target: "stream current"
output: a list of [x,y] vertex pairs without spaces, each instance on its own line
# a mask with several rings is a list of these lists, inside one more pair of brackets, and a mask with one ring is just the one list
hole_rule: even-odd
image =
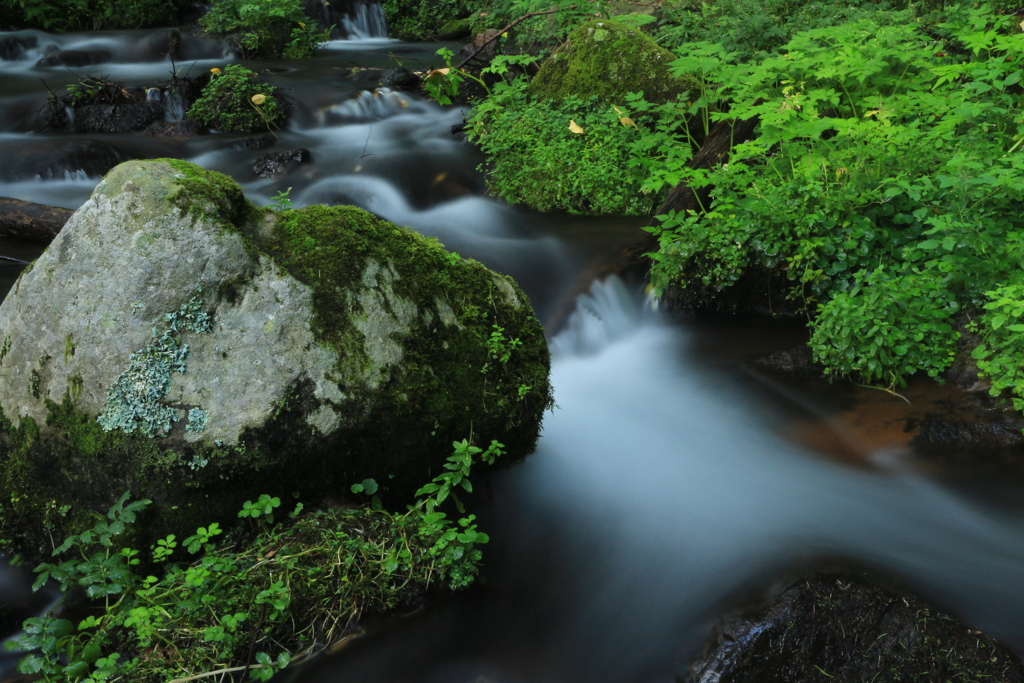
[[[851,467],[787,442],[772,428],[784,419],[781,395],[754,396],[736,376],[703,357],[692,329],[649,308],[639,289],[614,277],[593,285],[551,340],[557,408],[547,416],[538,450],[524,464],[494,478],[492,501],[477,500],[490,542],[481,585],[421,613],[386,621],[348,649],[281,676],[289,681],[668,681],[686,655],[695,653],[715,620],[736,604],[823,560],[868,568],[904,585],[1024,653],[1024,511],[1011,494],[1009,505],[985,502],[993,491],[1007,498],[996,482],[962,493],[894,458],[877,457],[871,467]],[[194,74],[232,61],[222,44],[188,37],[174,66],[159,52],[167,33],[150,31],[54,35],[20,31],[31,45],[0,65],[0,195],[76,209],[103,176],[94,159],[179,157],[233,176],[257,204],[289,188],[294,205],[351,203],[438,239],[449,248],[514,277],[525,288],[541,321],[555,320],[588,264],[635,238],[641,220],[536,214],[484,197],[475,148],[449,130],[463,119],[459,107],[443,108],[405,93],[377,89],[378,68],[399,62],[416,70],[433,61],[437,46],[366,37],[374,24],[365,18],[344,40],[335,40],[315,59],[294,63],[248,62],[293,103],[292,119],[275,135],[213,135],[190,138],[33,133],[32,116],[53,92],[89,74],[147,87],[168,79],[172,70]],[[307,148],[312,159],[275,181],[256,178],[251,165],[260,153]],[[105,51],[108,61],[82,68],[35,66],[50,47]],[[26,587],[14,574],[0,574],[0,600],[22,606]],[[40,249],[0,237],[0,255],[31,259]],[[0,292],[15,280],[19,267],[0,261]],[[181,118],[181,104],[165,100],[166,119]]]

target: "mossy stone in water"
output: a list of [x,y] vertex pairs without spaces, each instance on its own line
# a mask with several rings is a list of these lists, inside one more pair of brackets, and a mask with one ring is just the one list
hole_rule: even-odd
[[445,251],[440,244],[352,207],[312,207],[280,213],[254,207],[230,178],[177,160],[122,163],[109,174],[32,268],[23,274],[0,309],[0,538],[34,559],[47,555],[52,542],[92,524],[91,514],[104,511],[126,490],[153,500],[135,543],[147,544],[167,533],[188,534],[201,524],[230,521],[243,502],[265,493],[311,502],[345,493],[351,484],[372,476],[394,500],[408,495],[439,471],[455,439],[502,440],[515,458],[527,455],[535,444],[543,411],[552,403],[543,331],[514,281]]
[[614,103],[624,103],[626,93],[642,91],[648,101],[660,103],[666,102],[687,91],[696,92],[700,82],[693,76],[678,78],[669,73],[668,64],[675,59],[674,55],[637,30],[613,21],[595,20],[584,24],[571,33],[567,40],[545,60],[529,88],[530,94],[543,98],[560,98],[575,96],[585,99],[595,95]]

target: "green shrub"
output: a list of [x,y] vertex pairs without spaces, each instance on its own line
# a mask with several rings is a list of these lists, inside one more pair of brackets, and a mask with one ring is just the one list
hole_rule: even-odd
[[34,28],[57,32],[81,30],[131,29],[154,26],[173,25],[181,7],[192,3],[169,0],[111,0],[107,1],[93,0],[0,0],[0,14],[3,18],[0,29]]
[[439,40],[442,28],[454,21],[468,17],[474,12],[483,9],[485,3],[481,0],[383,0],[382,5],[390,37],[413,41]]
[[200,20],[201,27],[210,34],[226,37],[232,41],[244,58],[268,57],[302,58],[312,56],[321,44],[329,40],[330,31],[319,31],[316,22],[305,15],[299,0],[216,0],[211,8]]
[[[500,108],[479,107],[470,117],[474,138],[489,158],[482,168],[486,172],[489,191],[512,204],[523,204],[542,211],[564,210],[578,213],[643,215],[651,211],[655,197],[640,193],[642,179],[630,165],[633,138],[632,131],[620,124],[611,105],[595,97],[585,100],[571,97],[563,100],[540,100],[523,98],[511,106]],[[569,124],[574,124],[581,133],[573,132]]]
[[[949,363],[954,339],[950,316],[964,306],[981,307],[989,294],[1012,282],[1024,261],[1024,217],[1018,209],[1024,197],[1024,110],[1020,96],[1024,50],[1007,17],[987,8],[950,7],[942,25],[885,25],[869,20],[798,33],[776,54],[752,63],[720,44],[697,43],[683,46],[673,67],[680,73],[700,73],[707,84],[693,108],[729,110],[710,119],[758,117],[758,137],[735,148],[729,164],[707,171],[680,170],[691,183],[713,186],[712,202],[703,213],[663,216],[663,226],[652,229],[660,241],[651,277],[655,288],[701,286],[712,292],[726,290],[751,268],[772,270],[788,278],[792,295],[819,318],[813,321],[815,353],[830,371],[893,384],[918,369],[934,375]],[[1016,385],[1008,365],[989,361],[994,387]]]
[[187,113],[188,118],[223,132],[251,132],[276,126],[283,118],[283,114],[273,94],[275,87],[256,81],[254,73],[242,66],[236,64],[227,66],[223,72],[215,70],[199,98],[192,104]]
[[695,0],[690,2],[666,4],[654,39],[671,51],[687,43],[704,41],[722,44],[728,51],[742,54],[744,59],[759,59],[775,52],[799,32],[870,19],[880,24],[893,25],[913,20],[915,14],[906,3],[898,3],[904,7],[894,7],[892,3],[867,0],[840,3],[817,0],[717,0],[713,2]]
[[1015,281],[985,294],[991,300],[984,304],[984,313],[973,327],[981,333],[982,341],[972,352],[982,376],[989,377],[991,381],[990,393],[994,396],[1008,393],[1016,410],[1024,411],[1024,286],[1018,273]]
[[960,307],[940,277],[915,275],[896,276],[879,269],[861,277],[852,289],[838,293],[822,307],[816,320],[810,344],[817,360],[836,372],[856,376],[866,382],[882,382],[891,387],[902,383],[903,377],[922,370],[935,379],[952,362],[959,333],[954,331],[949,321]]

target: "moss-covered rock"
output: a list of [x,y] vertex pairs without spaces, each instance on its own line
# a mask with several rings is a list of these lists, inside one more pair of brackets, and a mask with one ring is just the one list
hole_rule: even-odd
[[182,161],[127,162],[112,170],[38,261],[23,274],[0,309],[0,537],[36,557],[112,503],[124,491],[154,500],[141,542],[232,516],[242,502],[266,492],[315,502],[369,476],[393,497],[406,495],[438,472],[455,439],[501,440],[515,457],[524,457],[535,445],[542,413],[551,403],[547,345],[525,297],[512,280],[445,251],[440,244],[354,208],[313,206],[280,214],[252,206],[232,179]]
[[669,73],[668,64],[675,59],[674,55],[637,30],[613,21],[596,20],[584,24],[571,33],[567,40],[545,60],[530,86],[530,94],[545,98],[559,98],[575,96],[585,99],[596,95],[610,102],[623,102],[626,93],[642,91],[648,101],[662,103],[673,99],[680,93],[697,90],[698,81],[693,77],[676,78]]

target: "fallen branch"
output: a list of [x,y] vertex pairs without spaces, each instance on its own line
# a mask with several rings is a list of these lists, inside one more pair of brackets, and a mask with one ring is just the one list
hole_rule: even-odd
[[73,213],[70,209],[55,207],[0,196],[0,236],[18,238],[47,244],[53,240]]
[[458,64],[454,69],[461,69],[486,47],[491,43],[521,22],[530,17],[542,15],[549,15],[565,9],[572,9],[578,6],[574,4],[567,7],[529,13],[520,17],[499,31],[490,38],[484,41],[477,49]]

